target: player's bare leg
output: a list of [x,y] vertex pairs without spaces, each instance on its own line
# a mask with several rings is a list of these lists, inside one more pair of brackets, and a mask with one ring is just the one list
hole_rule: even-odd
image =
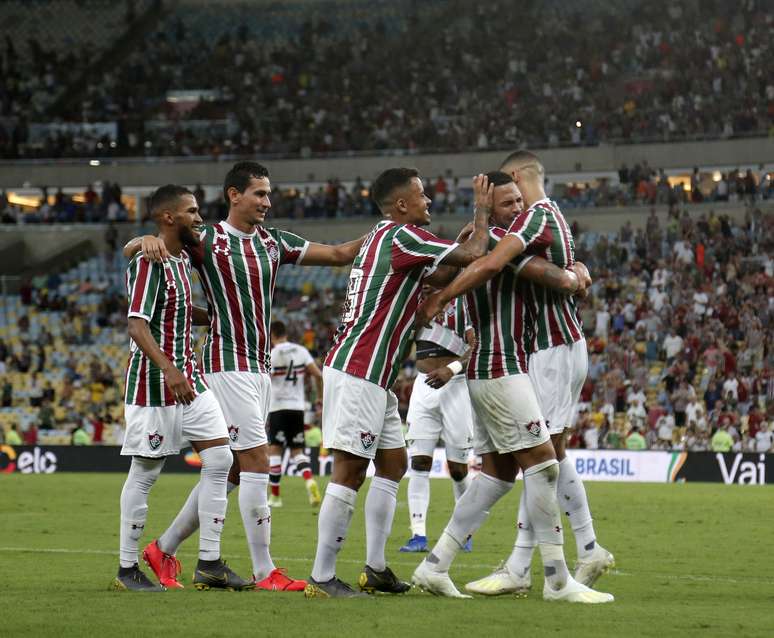
[[284,446],[273,444],[268,445],[269,463],[269,470],[270,494],[268,504],[271,508],[275,508],[282,507],[283,503],[281,498],[280,489],[280,485],[282,474],[282,457],[284,450]]

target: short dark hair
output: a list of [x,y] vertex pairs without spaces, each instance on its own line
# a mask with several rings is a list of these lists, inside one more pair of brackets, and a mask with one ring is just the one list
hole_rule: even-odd
[[277,337],[283,337],[287,336],[287,329],[285,323],[281,321],[277,320],[270,323],[270,333]]
[[148,202],[148,210],[150,215],[155,219],[164,207],[169,205],[184,195],[194,195],[187,187],[172,184],[168,184],[160,187],[150,195]]
[[494,187],[498,187],[510,183],[514,183],[513,178],[505,172],[499,171],[493,171],[486,173],[489,183],[494,185]]
[[229,188],[234,187],[240,193],[244,193],[248,186],[252,178],[269,178],[269,170],[264,166],[256,162],[248,161],[242,161],[235,164],[226,175],[224,181],[223,191],[226,202],[229,202],[228,192]]
[[374,201],[381,210],[396,189],[408,186],[413,178],[419,178],[419,173],[417,169],[401,167],[402,168],[390,168],[381,173],[373,182],[371,186],[371,196]]

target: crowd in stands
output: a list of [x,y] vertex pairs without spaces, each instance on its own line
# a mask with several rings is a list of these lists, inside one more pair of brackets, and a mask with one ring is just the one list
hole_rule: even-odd
[[[548,183],[547,191],[564,208],[664,204],[675,207],[696,203],[716,202],[721,206],[724,202],[753,204],[774,198],[774,181],[771,173],[762,166],[757,170],[735,170],[719,174],[719,179],[715,181],[696,166],[688,183],[678,182],[672,187],[663,169],[654,170],[644,161],[629,169],[625,164],[620,167],[617,184],[605,179],[582,183]],[[0,191],[0,223],[111,222],[129,221],[129,214],[122,200],[122,188],[118,183],[104,182],[98,194],[91,184],[75,199],[58,188],[52,198],[49,194],[52,189],[42,187],[39,206],[33,210],[25,210],[10,203],[5,191]],[[336,178],[330,179],[323,186],[287,187],[275,185],[272,195],[272,217],[297,219],[375,216],[380,215],[370,198],[369,183],[358,177],[349,185]],[[472,199],[472,188],[447,172],[434,178],[425,177],[425,191],[431,199],[433,213],[463,214],[470,210]],[[204,219],[212,221],[226,218],[227,207],[221,194],[207,202],[203,186],[196,184],[194,191]]]
[[[616,235],[576,231],[577,257],[589,266],[595,280],[589,297],[579,305],[590,354],[588,378],[582,390],[578,416],[569,438],[570,447],[600,448],[771,451],[774,434],[774,395],[772,327],[774,313],[774,216],[751,207],[744,221],[735,224],[724,215],[672,211],[664,224],[653,211],[644,230],[633,231],[628,220]],[[114,248],[62,275],[39,276],[24,284],[18,296],[0,297],[0,426],[16,424],[15,434],[30,442],[44,435],[52,442],[93,436],[95,441],[116,442],[121,438],[123,371],[126,357],[125,302],[122,279],[125,263]],[[291,338],[304,344],[319,360],[329,351],[337,327],[348,273],[347,269],[287,267],[281,270],[275,300],[275,316],[290,325]],[[401,413],[405,416],[415,374],[413,360],[407,360],[395,388]]]
[[[77,45],[57,55],[39,54],[34,83],[27,72],[14,71],[10,84],[1,94],[0,121],[0,153],[6,157],[43,157],[137,155],[280,155],[304,157],[319,154],[405,150],[464,150],[716,138],[774,134],[774,83],[770,69],[774,39],[774,18],[763,0],[730,3],[720,0],[664,5],[633,0],[618,3],[529,1],[515,6],[504,0],[474,5],[463,0],[422,2],[328,2],[275,3],[258,12],[246,2],[226,6],[201,3],[174,10],[104,74],[87,77],[71,107],[39,116],[70,123],[114,122],[116,133],[88,136],[85,128],[57,129],[39,143],[31,138],[27,102],[37,94],[54,95],[71,76],[56,71],[77,63]],[[1,65],[15,69],[15,45],[7,44]],[[45,112],[51,101],[48,97],[36,110]],[[36,51],[43,45],[33,41],[25,45]]]

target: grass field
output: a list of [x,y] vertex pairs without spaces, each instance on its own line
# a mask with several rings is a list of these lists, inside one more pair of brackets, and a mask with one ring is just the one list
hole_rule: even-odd
[[[141,595],[106,591],[117,567],[118,500],[124,476],[117,474],[12,475],[0,477],[0,597],[2,613],[0,636],[319,636],[465,636],[538,636],[564,634],[570,636],[774,636],[774,489],[767,487],[679,484],[670,485],[587,483],[600,541],[617,555],[617,570],[599,580],[598,588],[615,593],[616,603],[602,606],[582,606],[542,602],[538,560],[533,567],[533,591],[527,600],[508,598],[464,600],[439,599],[414,591],[404,596],[345,601],[311,600],[297,594],[198,592],[192,588],[156,595]],[[300,479],[283,480],[284,507],[273,515],[273,553],[276,564],[287,567],[292,575],[305,578],[310,572],[316,534],[316,515],[307,505]],[[474,553],[459,555],[451,574],[459,586],[485,573],[507,555],[512,544],[519,486],[496,507],[474,539]],[[162,475],[151,496],[146,542],[164,530],[196,479],[193,475]],[[408,536],[405,481],[401,491],[387,558],[399,576],[408,580],[420,557],[396,551]],[[363,491],[347,543],[339,558],[339,576],[354,583],[361,568],[364,552]],[[232,496],[224,537],[224,557],[246,578],[251,571],[236,501]],[[435,540],[452,510],[450,484],[434,480],[428,533]],[[194,538],[180,549],[185,583],[189,583],[197,552]],[[567,562],[574,563],[574,541],[567,535]]]

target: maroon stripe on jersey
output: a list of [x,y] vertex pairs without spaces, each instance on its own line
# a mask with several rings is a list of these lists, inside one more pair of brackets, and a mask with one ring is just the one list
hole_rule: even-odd
[[186,377],[194,388],[195,385],[193,378],[195,366],[194,365],[195,358],[193,350],[192,321],[192,314],[193,300],[192,291],[190,285],[190,280],[186,273],[185,264],[181,263],[179,267],[181,279],[183,283],[184,291],[191,308],[186,310],[185,333],[185,358],[187,362],[185,372]]
[[[257,320],[255,320],[255,325],[257,330],[256,339],[257,356],[259,357],[258,365],[262,367],[264,365],[262,360],[269,338],[265,333],[265,322],[264,317],[267,311],[259,302],[262,289],[262,264],[252,239],[243,239],[244,253],[246,258],[250,253],[255,260],[258,267],[257,269],[251,269],[249,260],[245,259],[248,271],[248,279],[253,292],[252,301],[256,306]],[[275,282],[278,269],[272,269],[270,263],[271,278],[269,294],[270,298],[266,300],[269,304],[273,295],[275,286]],[[246,320],[252,318],[246,316]],[[267,254],[267,260],[270,261]]]
[[[574,255],[570,245],[569,239],[572,234],[561,212],[551,200],[550,206],[558,225],[562,231],[562,237],[567,256],[567,265],[570,266],[575,263]],[[566,323],[574,341],[579,340],[582,336],[576,328],[576,321],[570,314],[567,303],[562,303],[562,312]]]
[[[416,312],[419,302],[419,291],[422,288],[418,288],[416,292],[410,297],[404,313],[401,317],[390,339],[387,352],[392,352],[396,351],[401,338],[408,324],[414,321]],[[382,386],[386,385],[392,372],[393,365],[386,365],[382,376],[380,380]]]
[[[222,370],[220,355],[220,340],[219,333],[221,328],[218,314],[214,311],[215,305],[215,299],[206,274],[203,263],[201,266],[195,266],[200,275],[199,279],[204,290],[207,298],[213,309],[211,322],[215,324],[210,326],[209,330],[210,346],[210,355],[212,372],[217,372]],[[205,352],[203,352],[199,367],[201,374],[204,374],[204,368]]]
[[[239,293],[234,281],[231,277],[231,269],[227,255],[217,254],[215,258],[217,270],[222,274],[223,287],[226,294],[226,301],[229,308],[229,312],[232,317],[236,318],[233,322],[234,332],[233,337],[235,343],[245,343],[245,336],[242,322],[238,320],[242,315],[239,305]],[[239,348],[235,348],[238,369],[244,370],[248,369],[247,359],[243,354],[239,352]],[[229,273],[227,277],[225,273]]]
[[146,391],[147,383],[146,379],[147,373],[147,357],[143,357],[142,359],[138,377],[136,397],[134,404],[143,406],[146,405],[147,399],[147,395]]
[[496,277],[492,280],[491,293],[491,315],[490,324],[493,336],[493,358],[491,366],[493,376],[502,376],[506,374],[499,332],[499,323],[497,319],[499,312],[498,304],[500,300],[500,285],[502,281],[502,277]]
[[[168,287],[168,277],[171,277],[172,283],[176,284],[174,276],[171,272],[167,272],[167,267],[162,267],[163,277],[159,284],[163,289],[165,308],[161,328],[160,340],[161,349],[170,361],[174,361],[174,356],[175,342],[173,336],[175,332],[176,324],[176,309],[177,287]],[[164,403],[168,405],[175,402],[174,397],[165,382],[161,388]],[[169,266],[169,270],[177,266],[177,264],[173,264]],[[162,379],[164,375],[160,375]]]
[[[518,360],[519,368],[523,370],[528,370],[528,362],[525,350],[520,344],[524,344],[524,336],[527,317],[525,317],[525,303],[517,303],[515,306],[515,311],[513,319],[513,333],[515,338],[516,348],[515,348]],[[522,295],[522,291],[517,289],[517,295]]]
[[[137,291],[142,290],[143,294],[139,295],[135,294],[132,300],[132,304],[129,310],[132,313],[138,313],[142,314],[143,310],[142,306],[146,295],[149,281],[150,267],[150,262],[144,258],[140,258],[138,266],[137,279],[136,278],[135,289]],[[127,277],[127,283],[129,280]]]

